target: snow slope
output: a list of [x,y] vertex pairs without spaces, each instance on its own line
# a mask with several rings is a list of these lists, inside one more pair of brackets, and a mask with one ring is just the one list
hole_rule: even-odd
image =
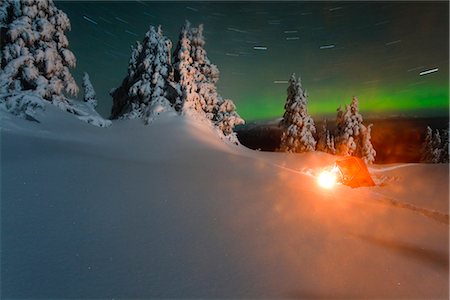
[[222,143],[209,129],[178,116],[157,119],[151,126],[143,126],[139,120],[115,121],[109,128],[98,128],[80,121],[71,115],[49,105],[45,112],[40,112],[34,117],[41,123],[28,121],[3,113],[1,118],[1,294],[2,299],[9,298],[250,298],[449,298],[448,225],[408,209],[395,207],[379,200],[385,198],[448,214],[448,165],[374,166],[372,170],[379,187],[352,189],[341,185],[330,191],[318,188],[313,175],[318,169],[332,163],[335,157],[322,153],[296,154],[260,152]]

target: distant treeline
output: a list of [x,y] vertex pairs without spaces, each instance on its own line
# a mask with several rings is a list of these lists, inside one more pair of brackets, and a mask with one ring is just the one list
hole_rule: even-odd
[[[372,143],[375,149],[378,149],[375,163],[379,164],[420,162],[421,158],[421,148],[425,138],[426,130],[427,126],[441,130],[448,128],[449,124],[449,117],[423,118],[402,118],[376,119],[366,119],[366,123],[374,123],[374,128],[372,131]],[[260,123],[262,124],[249,123],[249,124],[237,127],[236,130],[239,141],[248,148],[264,151],[275,151],[279,146],[280,139],[282,132],[281,128],[276,124]],[[327,126],[330,131],[334,131],[334,122],[328,122]]]

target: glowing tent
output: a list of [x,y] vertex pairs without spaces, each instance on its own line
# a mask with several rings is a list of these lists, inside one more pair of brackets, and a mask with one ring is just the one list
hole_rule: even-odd
[[365,163],[360,158],[354,157],[348,157],[341,160],[336,161],[336,165],[338,169],[342,179],[342,183],[353,188],[367,186],[375,186],[373,179],[372,179]]

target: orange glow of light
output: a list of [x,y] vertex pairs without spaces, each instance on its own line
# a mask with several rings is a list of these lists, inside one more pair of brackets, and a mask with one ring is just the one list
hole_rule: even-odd
[[327,189],[331,189],[336,184],[337,180],[337,176],[336,172],[333,167],[333,169],[331,170],[326,170],[322,171],[318,177],[317,181],[319,185],[320,186]]

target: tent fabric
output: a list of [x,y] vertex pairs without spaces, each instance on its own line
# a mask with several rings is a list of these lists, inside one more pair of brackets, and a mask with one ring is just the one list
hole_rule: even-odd
[[336,161],[336,165],[340,171],[342,179],[342,183],[353,188],[367,186],[376,186],[371,176],[365,163],[360,158],[354,157],[349,157],[341,160]]

